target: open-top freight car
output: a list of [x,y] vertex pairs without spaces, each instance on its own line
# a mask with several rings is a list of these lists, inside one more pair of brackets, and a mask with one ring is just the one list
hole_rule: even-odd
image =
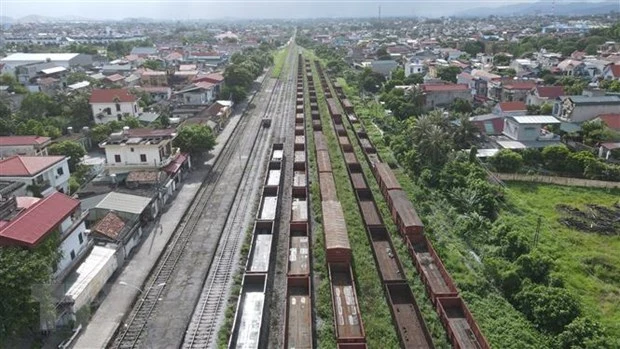
[[441,320],[447,330],[449,338],[455,349],[491,349],[486,339],[482,334],[476,322],[460,296],[454,297],[444,297],[438,299],[437,308]]

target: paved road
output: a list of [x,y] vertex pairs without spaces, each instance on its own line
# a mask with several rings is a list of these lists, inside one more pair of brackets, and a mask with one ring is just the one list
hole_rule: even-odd
[[207,174],[224,147],[233,130],[241,118],[241,111],[232,116],[228,124],[217,138],[217,144],[211,153],[212,157],[202,166],[196,166],[193,172],[188,176],[174,199],[160,218],[161,226],[156,226],[154,230],[150,232],[137,251],[116,279],[109,292],[89,323],[75,342],[74,348],[102,348],[109,342],[124,316],[140,292],[136,289],[118,284],[121,280],[133,285],[143,285],[151,270],[201,186]]

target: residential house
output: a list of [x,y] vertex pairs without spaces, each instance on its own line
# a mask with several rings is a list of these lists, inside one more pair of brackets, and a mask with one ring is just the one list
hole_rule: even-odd
[[203,81],[190,85],[179,91],[174,94],[181,96],[183,104],[194,105],[206,105],[212,103],[215,99],[215,85],[209,82]]
[[594,97],[582,96],[564,96],[557,99],[554,105],[553,111],[553,115],[566,122],[574,122],[578,123],[590,120],[602,114],[612,114],[617,113],[620,108],[620,96],[598,96]]
[[140,78],[141,82],[142,82],[143,86],[151,86],[156,87],[158,86],[163,87],[168,86],[167,72],[163,71],[148,70],[143,72]]
[[585,67],[585,63],[581,61],[570,59],[566,59],[558,64],[556,68],[557,68],[559,72],[566,76],[582,76],[586,74]]
[[218,65],[224,61],[224,57],[218,52],[213,51],[203,52],[198,52],[192,51],[194,52],[187,52],[184,57],[183,61],[188,62],[202,63],[209,64]]
[[12,157],[0,160],[0,179],[4,181],[8,180],[13,181],[25,182],[27,191],[31,195],[35,196],[38,194],[43,196],[47,196],[57,191],[65,193],[69,193],[69,187],[68,183],[70,175],[68,164],[68,158],[64,156],[23,156],[17,155]]
[[503,131],[504,123],[504,117],[494,114],[484,114],[470,117],[470,121],[478,128],[481,134],[486,135],[492,136],[497,135],[501,135]]
[[[130,254],[133,249],[139,242],[143,232],[141,226],[140,215],[135,215],[131,218],[121,218],[115,209],[107,212],[104,217],[97,221],[91,229],[91,235],[94,241],[100,244],[115,248],[120,251],[123,259]],[[149,200],[143,200],[148,204]],[[139,197],[141,200],[146,198]]]
[[426,68],[422,60],[416,58],[412,58],[406,62],[404,68],[405,72],[405,76],[407,77],[413,74],[422,74],[422,75],[426,73]]
[[[222,73],[218,72],[209,73],[204,75],[200,75],[196,76],[193,80],[194,83],[199,82],[206,82],[214,84],[214,92],[216,96],[219,96],[220,91],[223,89],[225,79]],[[227,97],[226,95],[221,97]]]
[[151,56],[155,56],[159,53],[155,47],[135,47],[131,49],[130,55],[134,55],[137,56],[141,58],[145,58]]
[[110,75],[114,74],[127,75],[133,71],[134,67],[130,64],[124,63],[126,64],[110,64],[104,65],[101,69],[101,73],[104,75]]
[[123,75],[117,74],[111,74],[113,75],[106,76],[103,80],[104,84],[107,86],[123,85],[125,78]]
[[139,112],[138,103],[137,104],[138,98],[130,93],[127,89],[93,89],[89,102],[91,106],[95,123],[100,124],[116,120],[121,121],[124,115],[136,116]]
[[533,72],[538,68],[538,64],[536,62],[529,59],[516,59],[511,62],[510,67],[510,68],[514,69],[516,73],[519,77],[527,75]]
[[151,97],[152,101],[156,103],[162,101],[171,99],[172,94],[172,90],[170,87],[158,86],[146,86],[144,87],[136,87],[137,90],[145,92]]
[[603,73],[603,78],[609,80],[616,80],[620,81],[620,63],[613,63],[615,64],[610,64],[605,67]]
[[538,85],[531,89],[526,98],[526,105],[541,105],[547,103],[554,104],[555,99],[565,94],[562,86],[544,86]]
[[180,155],[179,149],[172,147],[172,142],[176,135],[176,129],[125,129],[119,132],[112,133],[107,140],[101,143],[100,147],[105,149],[107,163],[106,167],[110,173],[125,173],[135,170],[154,170],[164,168]]
[[43,156],[48,155],[47,147],[51,144],[51,137],[33,136],[0,136],[0,158],[4,158],[16,155]]
[[527,80],[504,80],[502,83],[501,97],[501,101],[525,101],[529,93],[536,85],[535,81]]
[[367,66],[374,72],[382,75],[389,78],[394,70],[398,68],[399,64],[395,61],[391,60],[373,60],[375,61],[368,62]]
[[493,114],[495,114],[503,117],[516,116],[521,116],[527,114],[527,108],[525,103],[521,101],[514,101],[512,102],[501,102],[497,104],[493,110]]
[[620,132],[620,110],[618,113],[597,115],[596,120],[600,120],[611,129],[615,131]]
[[59,244],[58,248],[62,256],[60,261],[54,269],[54,279],[58,281],[62,280],[88,250],[91,246],[86,230],[85,222],[86,216],[80,209],[80,201],[58,192],[54,193],[44,198],[20,197],[15,198],[17,209],[11,216],[1,220],[0,229],[0,246],[19,246],[27,248],[34,248],[55,232],[59,233]]
[[424,108],[428,110],[438,107],[446,107],[452,104],[457,99],[462,99],[473,103],[473,97],[468,86],[464,84],[421,84],[419,87],[424,99]]
[[513,140],[521,142],[559,141],[559,136],[552,133],[545,127],[549,125],[559,125],[561,122],[552,116],[513,116],[504,118],[504,123],[503,134]]

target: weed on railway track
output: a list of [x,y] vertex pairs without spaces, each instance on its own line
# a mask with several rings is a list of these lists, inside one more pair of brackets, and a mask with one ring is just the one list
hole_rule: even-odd
[[[348,175],[327,107],[325,98],[317,98],[323,130],[328,146],[338,197],[343,209],[353,255],[352,264],[354,274],[357,282],[358,300],[366,334],[367,343],[369,348],[396,348],[400,346],[398,337],[395,331],[387,300],[377,270],[370,245],[365,232],[365,228],[359,211],[354,193]],[[324,96],[324,92],[320,83],[319,75],[313,63],[312,68],[317,96]]]

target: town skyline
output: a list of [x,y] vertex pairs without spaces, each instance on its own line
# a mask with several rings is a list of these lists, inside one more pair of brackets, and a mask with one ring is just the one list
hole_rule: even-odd
[[[488,9],[500,9],[508,7],[509,11],[497,11],[500,15],[531,11],[533,6],[537,7],[535,12],[546,11],[550,14],[554,11],[560,11],[561,6],[578,3],[589,3],[593,6],[606,5],[605,9],[615,10],[613,2],[593,0],[567,1],[554,0],[488,0],[468,1],[462,0],[416,1],[391,0],[385,1],[357,1],[343,0],[333,1],[281,0],[205,1],[189,0],[174,2],[164,0],[136,1],[125,2],[117,1],[51,1],[44,0],[21,2],[8,0],[0,4],[0,16],[5,23],[26,17],[39,16],[46,18],[76,20],[83,19],[118,20],[129,18],[146,18],[156,20],[247,19],[300,19],[323,18],[347,18],[409,17],[469,16],[480,10],[481,15],[488,15]],[[278,7],[268,5],[277,3]]]

